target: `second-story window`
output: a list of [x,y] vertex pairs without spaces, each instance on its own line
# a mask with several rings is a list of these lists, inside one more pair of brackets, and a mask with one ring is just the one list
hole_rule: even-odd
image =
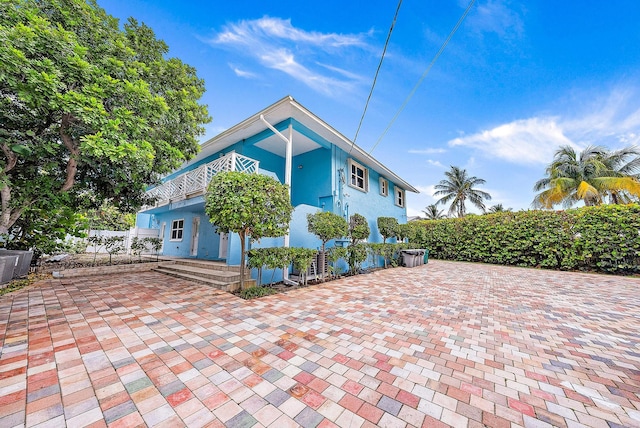
[[368,169],[351,159],[349,159],[349,185],[365,192],[368,192],[368,183],[369,179],[368,174]]
[[403,189],[397,188],[395,190],[395,204],[400,207],[404,207],[405,205],[405,192]]
[[388,196],[388,180],[382,177],[379,178],[379,183],[380,195],[384,196]]

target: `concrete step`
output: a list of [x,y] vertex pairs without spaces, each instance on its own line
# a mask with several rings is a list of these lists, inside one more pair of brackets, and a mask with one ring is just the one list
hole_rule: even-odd
[[[240,279],[238,274],[237,280],[229,281],[221,281],[198,275],[200,274],[189,273],[188,271],[172,269],[167,269],[167,267],[157,267],[154,271],[178,278],[185,279],[194,282],[212,287],[223,291],[232,292],[236,291],[240,289]],[[255,280],[251,279],[245,279],[245,287],[255,286]]]
[[206,269],[213,269],[219,271],[225,271],[240,272],[240,265],[228,265],[224,262],[213,261],[194,259],[180,259],[170,262],[176,265],[189,266]]
[[[218,270],[217,267],[200,265],[201,266],[177,264],[172,264],[170,265],[162,265],[161,267],[164,269],[197,276],[222,282],[236,282],[240,280],[240,273],[234,271]],[[245,275],[245,279],[250,279],[250,272],[248,269]]]

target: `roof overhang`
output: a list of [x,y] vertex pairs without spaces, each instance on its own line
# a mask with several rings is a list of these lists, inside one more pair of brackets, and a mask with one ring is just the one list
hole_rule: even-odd
[[395,184],[408,191],[419,193],[419,191],[392,171],[300,104],[292,96],[287,96],[266,108],[207,141],[202,144],[200,153],[184,166],[195,163],[240,141],[253,139],[256,135],[263,133],[263,137],[254,142],[256,146],[283,157],[285,148],[281,140],[271,131],[267,127],[261,119],[261,115],[271,124],[287,135],[286,129],[290,120],[297,122],[293,129],[293,156],[301,154],[322,147],[322,143],[309,138],[308,134],[315,133],[328,143],[333,144],[349,154],[356,160],[366,165]]

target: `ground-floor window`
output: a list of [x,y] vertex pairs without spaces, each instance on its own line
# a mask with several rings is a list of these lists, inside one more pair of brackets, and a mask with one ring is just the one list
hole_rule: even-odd
[[176,220],[172,221],[171,232],[171,240],[174,241],[178,241],[182,240],[183,236],[184,223],[184,219],[178,219],[180,220]]

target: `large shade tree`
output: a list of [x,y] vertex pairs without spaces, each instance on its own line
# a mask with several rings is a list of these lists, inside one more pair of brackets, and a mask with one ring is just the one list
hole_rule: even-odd
[[109,15],[92,0],[2,0],[0,4],[0,170],[0,233],[12,233],[18,219],[29,210],[40,211],[49,207],[98,207],[107,199],[124,210],[134,211],[143,203],[146,187],[197,153],[199,136],[204,132],[202,125],[210,120],[206,107],[197,102],[206,89],[193,68],[174,58],[165,58],[169,47],[156,37],[150,28],[131,19],[121,29],[117,19]]
[[599,205],[608,199],[613,203],[627,202],[640,196],[640,150],[635,147],[627,147],[619,150],[611,151],[601,146],[589,146],[580,152],[569,146],[561,146],[555,153],[553,161],[546,169],[546,177],[535,183],[534,190],[539,193],[535,196],[533,203],[535,207],[550,209],[554,206],[560,204],[568,208],[581,201],[587,206]]
[[209,218],[211,223],[217,227],[220,232],[233,232],[239,235],[241,246],[241,288],[244,288],[245,258],[247,237],[256,240],[265,237],[277,237],[285,235],[289,228],[293,208],[290,202],[289,187],[266,175],[237,172],[222,172],[213,176],[209,184],[205,200],[205,211]]
[[470,202],[484,213],[486,209],[484,202],[492,199],[490,194],[476,188],[477,186],[485,184],[485,180],[473,176],[469,176],[466,170],[455,166],[451,166],[449,171],[445,172],[446,179],[439,182],[435,187],[434,196],[442,196],[436,203],[444,205],[450,203],[449,216],[454,214],[463,218],[466,214],[466,201]]

